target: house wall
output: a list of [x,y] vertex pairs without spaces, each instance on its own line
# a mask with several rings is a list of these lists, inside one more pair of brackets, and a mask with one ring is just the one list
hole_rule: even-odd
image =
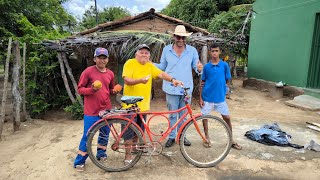
[[113,31],[126,30],[135,30],[148,31],[152,32],[165,33],[174,32],[174,28],[178,25],[171,22],[168,22],[158,18],[153,18],[155,19],[147,19],[130,24],[126,25],[116,28],[112,29]]
[[305,87],[307,83],[308,74],[314,27],[315,21],[316,13],[320,13],[320,0],[264,0],[258,0],[254,3],[253,8],[257,13],[253,15],[251,27],[248,68],[248,76],[261,79],[273,81],[283,81],[291,85]]

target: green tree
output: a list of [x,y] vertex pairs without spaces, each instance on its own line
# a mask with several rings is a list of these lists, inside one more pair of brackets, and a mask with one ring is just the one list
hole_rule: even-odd
[[56,52],[52,52],[38,45],[34,45],[34,43],[38,43],[44,40],[53,40],[65,37],[71,34],[63,32],[60,27],[67,24],[68,20],[75,24],[75,19],[64,10],[61,4],[67,0],[0,0],[0,57],[5,57],[7,45],[8,37],[12,37],[19,40],[21,43],[26,41],[27,45],[26,74],[27,90],[27,106],[32,117],[34,117],[44,112],[50,108],[66,106],[70,102],[63,87],[59,66],[56,55]]
[[[108,8],[104,8],[101,12],[98,13],[98,24],[112,21],[120,19],[125,17],[130,16],[130,12],[128,10],[121,7],[106,7]],[[80,25],[88,29],[96,26],[96,15],[94,6],[92,6],[87,10],[86,10],[83,16],[83,19]]]
[[[53,29],[53,25],[60,26],[66,24],[70,20],[75,22],[75,19],[64,10],[61,4],[67,0],[7,0],[0,0],[0,23],[1,31],[5,33],[9,32],[18,37],[25,36],[20,29],[19,22],[18,24],[19,17],[21,15],[25,16],[32,25],[36,26],[43,26],[45,30],[49,30]],[[16,15],[20,14],[19,16]]]
[[[239,62],[243,64],[247,64],[248,49],[250,29],[250,17],[246,23],[244,23],[249,11],[252,7],[252,4],[243,4],[241,5],[233,6],[227,12],[223,12],[213,18],[210,23],[208,28],[209,32],[217,34],[220,37],[227,40],[224,47],[223,47],[227,54],[233,54],[237,60]],[[236,44],[229,43],[232,41],[237,41]],[[243,35],[242,33],[243,30]]]
[[219,13],[224,11],[228,11],[230,7],[234,6],[234,5],[250,3],[254,2],[254,0],[171,0],[171,1],[167,7],[160,12],[169,16],[177,18],[189,23],[195,26],[198,26],[204,28],[208,28],[210,22],[214,15],[219,14]]
[[[223,29],[227,29],[231,31],[231,33],[235,33],[241,28],[248,13],[252,6],[251,4],[242,4],[244,5],[239,5],[231,7],[228,12],[222,12],[218,15],[215,15],[211,20],[208,28],[209,32],[214,33],[219,33],[219,30]],[[247,22],[245,30],[245,35],[249,36],[249,27],[250,22]]]

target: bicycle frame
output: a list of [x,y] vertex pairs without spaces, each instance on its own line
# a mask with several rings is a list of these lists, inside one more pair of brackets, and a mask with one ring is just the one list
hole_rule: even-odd
[[[110,119],[119,119],[124,120],[129,122],[121,134],[113,134],[114,137],[118,137],[118,141],[119,140],[123,133],[129,126],[130,124],[134,124],[136,126],[143,136],[143,139],[145,143],[147,142],[146,137],[146,136],[140,126],[134,121],[137,116],[140,116],[141,120],[146,132],[150,142],[152,142],[154,136],[161,136],[161,137],[157,142],[161,142],[181,123],[187,115],[191,115],[190,116],[181,126],[177,134],[176,138],[176,142],[179,143],[180,139],[180,136],[184,127],[191,121],[193,121],[197,131],[205,143],[206,139],[205,136],[201,133],[200,129],[195,119],[203,114],[199,113],[194,115],[193,114],[190,104],[186,104],[185,106],[179,109],[172,111],[150,112],[139,112],[129,113],[115,114],[109,115],[101,119],[93,124],[88,131],[88,133],[90,132],[92,127],[93,127],[97,124],[103,121],[105,121],[109,128],[113,128],[108,124],[107,120]],[[163,115],[168,114],[173,114],[181,112],[181,111],[186,110],[187,110],[170,129],[169,123],[167,130],[159,135],[154,134],[150,129],[148,125],[148,123],[153,117],[158,116],[164,116],[168,121],[168,118]],[[143,115],[154,115],[150,117],[149,117],[147,122],[143,117]],[[131,119],[126,117],[131,116]],[[111,133],[113,133],[112,130]]]

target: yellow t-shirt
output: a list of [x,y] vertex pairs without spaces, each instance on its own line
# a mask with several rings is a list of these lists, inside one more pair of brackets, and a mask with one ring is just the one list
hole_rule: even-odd
[[[134,85],[126,85],[125,83],[124,88],[123,95],[128,96],[141,96],[145,98],[142,101],[137,103],[141,111],[148,111],[150,108],[151,93],[152,79],[156,79],[160,73],[162,73],[163,72],[150,62],[147,62],[147,63],[143,65],[138,62],[135,58],[131,59],[130,59],[124,64],[122,76],[123,78],[126,77],[134,79],[139,79],[147,76],[150,75],[149,81],[145,84],[141,83]],[[129,107],[125,104],[122,106],[126,108]]]

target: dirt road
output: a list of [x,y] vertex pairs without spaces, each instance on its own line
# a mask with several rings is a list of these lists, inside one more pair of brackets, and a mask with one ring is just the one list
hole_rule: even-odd
[[[234,139],[244,147],[242,151],[232,150],[225,160],[216,167],[204,169],[195,168],[183,158],[177,145],[164,151],[173,153],[172,157],[159,156],[153,157],[150,164],[145,164],[147,157],[143,157],[133,168],[127,171],[118,173],[108,173],[98,169],[89,159],[86,164],[87,170],[82,173],[76,172],[72,166],[76,154],[79,141],[82,134],[82,121],[67,120],[64,113],[51,114],[49,119],[23,123],[19,132],[12,134],[11,123],[5,123],[5,140],[0,143],[0,178],[5,180],[12,179],[194,179],[307,179],[320,179],[320,152],[305,150],[298,150],[288,147],[267,146],[248,140],[244,135],[246,131],[271,123],[277,122],[283,130],[292,135],[293,143],[304,145],[313,139],[320,144],[320,133],[306,128],[305,121],[320,122],[320,115],[315,112],[304,111],[284,105],[284,99],[277,101],[271,99],[266,92],[244,89],[241,86],[242,81],[238,80],[234,82],[236,89],[228,102],[234,127]],[[158,100],[152,103],[153,110],[165,110],[165,100]],[[195,106],[196,111],[200,110]]]

